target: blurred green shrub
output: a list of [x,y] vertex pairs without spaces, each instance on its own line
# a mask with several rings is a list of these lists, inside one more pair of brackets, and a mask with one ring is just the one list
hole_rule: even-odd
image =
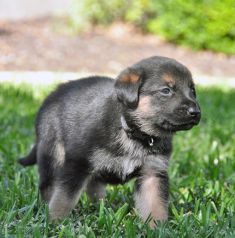
[[151,19],[151,16],[154,16],[154,11],[150,10],[153,8],[151,0],[74,0],[71,8],[70,23],[75,29],[79,31],[85,29],[93,24],[102,24],[106,25],[111,23],[115,21],[127,21],[132,23],[144,29],[146,25],[148,20]]
[[155,7],[156,16],[148,21],[146,26],[149,31],[153,33],[159,34],[172,41],[178,43],[190,46],[196,49],[208,49],[229,54],[235,54],[235,0],[165,0],[159,1],[155,0],[154,9]]
[[92,24],[109,24],[115,21],[123,21],[130,22],[139,27],[144,31],[160,35],[173,42],[189,46],[195,49],[208,49],[219,52],[223,52],[227,54],[235,54],[235,0],[146,0],[75,0],[72,9],[70,20],[71,25],[77,30],[81,30],[88,27]]
[[91,24],[107,24],[112,22],[118,20],[118,19],[123,20],[126,11],[127,5],[127,1],[121,0],[109,0],[111,1],[105,0],[74,0],[73,3],[71,10],[71,23],[76,29],[80,30],[85,28]]

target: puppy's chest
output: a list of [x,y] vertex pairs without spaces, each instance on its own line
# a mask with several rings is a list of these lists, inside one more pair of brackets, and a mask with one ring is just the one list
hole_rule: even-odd
[[131,156],[131,155],[127,153],[122,155],[117,155],[109,152],[105,150],[97,150],[93,156],[93,161],[94,171],[95,175],[101,178],[105,182],[114,184],[123,183],[138,175],[141,168],[144,164],[145,160],[145,156]]
[[111,184],[123,184],[136,177],[139,176],[142,166],[134,166],[125,170],[125,168],[122,169],[124,170],[110,170],[109,168],[105,168],[101,170],[97,173],[97,175],[103,182]]
[[125,178],[132,175],[134,173],[140,168],[143,166],[144,162],[144,160],[140,158],[132,158],[129,157],[125,158],[122,162],[122,170],[123,178]]

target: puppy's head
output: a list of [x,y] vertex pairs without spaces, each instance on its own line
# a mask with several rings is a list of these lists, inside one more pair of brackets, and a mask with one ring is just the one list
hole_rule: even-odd
[[163,57],[152,57],[141,61],[124,71],[119,75],[115,84],[118,100],[122,103],[123,109],[123,113],[130,122],[138,126],[143,132],[154,135],[161,133],[170,133],[182,130],[188,130],[199,123],[201,115],[200,108],[196,99],[196,94],[194,85],[190,71],[184,66],[176,61],[175,60]]

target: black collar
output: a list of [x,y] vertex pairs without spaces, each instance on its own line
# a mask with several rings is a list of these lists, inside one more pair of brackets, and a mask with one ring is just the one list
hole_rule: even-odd
[[153,136],[151,136],[141,131],[140,130],[139,128],[135,127],[130,128],[127,124],[126,120],[125,120],[124,116],[121,116],[121,123],[122,127],[127,134],[130,139],[138,140],[139,141],[144,145],[151,148],[152,146],[153,148],[154,144],[160,138]]

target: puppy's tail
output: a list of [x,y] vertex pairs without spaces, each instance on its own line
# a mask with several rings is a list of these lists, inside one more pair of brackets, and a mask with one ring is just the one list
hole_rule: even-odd
[[28,166],[33,165],[37,163],[36,154],[36,146],[35,144],[29,154],[25,157],[19,159],[18,161],[21,165],[26,166]]

